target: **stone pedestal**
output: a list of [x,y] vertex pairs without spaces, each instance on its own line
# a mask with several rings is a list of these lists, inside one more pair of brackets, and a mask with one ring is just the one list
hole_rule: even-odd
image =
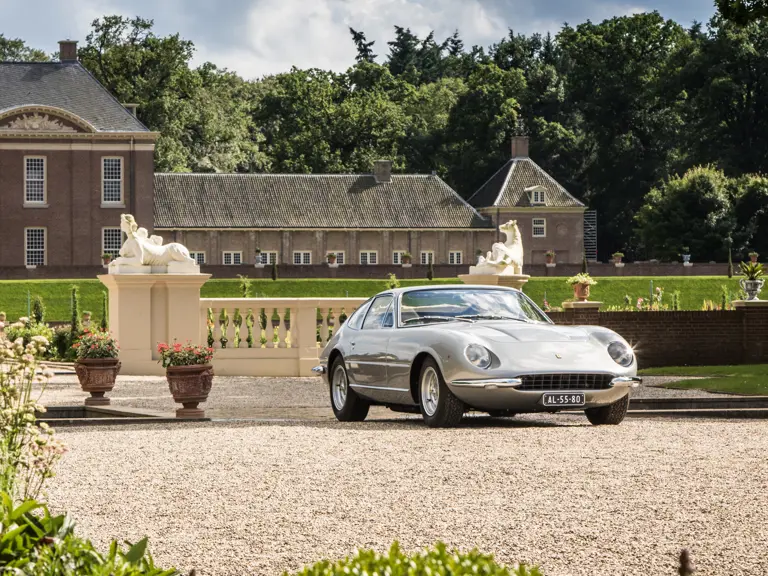
[[599,309],[602,305],[602,302],[590,301],[567,301],[562,303],[564,311],[564,323],[571,325],[599,325]]
[[603,303],[596,301],[566,301],[561,303],[564,310],[574,309],[572,310],[591,310],[589,309],[599,310]]
[[210,278],[210,274],[151,274],[139,273],[121,274],[98,275],[99,280],[109,289],[109,318],[110,330],[120,345],[121,375],[165,375],[165,370],[158,362],[159,356],[156,350],[158,342],[171,342],[175,339],[183,343],[190,341],[194,344],[203,344],[200,340],[202,332],[200,306],[200,288]]
[[521,291],[524,285],[529,280],[530,276],[522,274],[462,274],[457,277],[465,284],[472,285],[482,285],[501,286],[515,288]]

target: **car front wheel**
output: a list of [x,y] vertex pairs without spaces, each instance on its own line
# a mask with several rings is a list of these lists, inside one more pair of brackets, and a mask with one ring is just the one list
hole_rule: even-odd
[[594,425],[616,425],[622,422],[626,415],[628,409],[630,397],[628,393],[625,397],[614,403],[606,406],[586,409],[585,413],[590,423]]
[[349,381],[344,361],[340,356],[333,364],[330,372],[331,376],[330,381],[330,396],[332,408],[337,420],[344,422],[358,422],[366,419],[370,405],[356,394],[349,385]]
[[454,427],[461,421],[465,408],[463,402],[456,398],[447,386],[437,365],[433,359],[427,358],[421,367],[419,383],[420,407],[424,421],[430,427]]

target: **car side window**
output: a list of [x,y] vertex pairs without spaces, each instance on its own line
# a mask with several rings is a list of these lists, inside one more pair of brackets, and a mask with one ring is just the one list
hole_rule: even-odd
[[358,309],[354,311],[350,318],[345,322],[351,329],[359,330],[365,317],[367,311],[371,303],[371,300],[368,300],[361,305]]
[[376,298],[371,305],[365,317],[362,328],[364,329],[379,329],[384,327],[384,321],[388,311],[391,317],[391,307],[393,299],[391,295],[384,295]]

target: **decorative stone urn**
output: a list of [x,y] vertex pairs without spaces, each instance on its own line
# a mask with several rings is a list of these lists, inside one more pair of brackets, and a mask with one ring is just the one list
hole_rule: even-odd
[[740,287],[747,293],[747,301],[755,301],[759,299],[758,296],[764,284],[764,279],[752,280],[747,280],[742,278],[739,282]]
[[122,365],[118,358],[87,358],[78,360],[75,364],[75,371],[83,391],[90,393],[90,397],[86,398],[84,402],[85,406],[105,406],[111,403],[109,398],[104,394],[111,391],[114,387],[116,379]]
[[545,253],[546,264],[553,264],[554,262],[555,254],[553,253],[547,253],[546,255]]
[[582,302],[588,301],[590,294],[590,284],[584,283],[579,284],[573,284],[574,296],[575,300]]
[[176,418],[203,418],[205,413],[203,409],[198,408],[198,404],[206,401],[212,387],[213,375],[212,365],[206,364],[204,365],[176,366],[170,366],[166,368],[166,377],[169,384],[169,388],[175,402],[180,403],[183,407],[176,410]]

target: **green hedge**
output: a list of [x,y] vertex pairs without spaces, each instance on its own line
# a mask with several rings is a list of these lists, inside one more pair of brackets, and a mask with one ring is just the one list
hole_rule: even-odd
[[[724,277],[607,277],[598,279],[598,285],[592,288],[592,299],[604,302],[606,306],[623,304],[625,293],[635,301],[639,297],[649,297],[650,281],[665,289],[665,298],[668,303],[674,290],[681,292],[681,309],[699,310],[704,300],[720,301],[721,286],[726,286],[734,298],[739,293],[738,280]],[[80,288],[80,308],[94,311],[94,321],[98,322],[101,308],[101,294],[105,288],[99,280],[81,280],[0,281],[0,311],[8,312],[8,319],[13,320],[27,314],[27,291],[30,295],[30,303],[38,295],[44,299],[47,320],[56,322],[69,321],[70,285],[77,284]],[[368,297],[384,289],[386,279],[373,280],[315,279],[251,280],[251,293],[252,297]],[[534,277],[526,284],[524,291],[541,306],[545,294],[551,306],[560,306],[561,302],[572,297],[572,290],[561,277],[549,278]],[[202,297],[240,297],[239,279],[213,279],[202,287]],[[427,279],[401,280],[402,287],[429,284]],[[435,279],[431,284],[459,283],[458,279]]]

